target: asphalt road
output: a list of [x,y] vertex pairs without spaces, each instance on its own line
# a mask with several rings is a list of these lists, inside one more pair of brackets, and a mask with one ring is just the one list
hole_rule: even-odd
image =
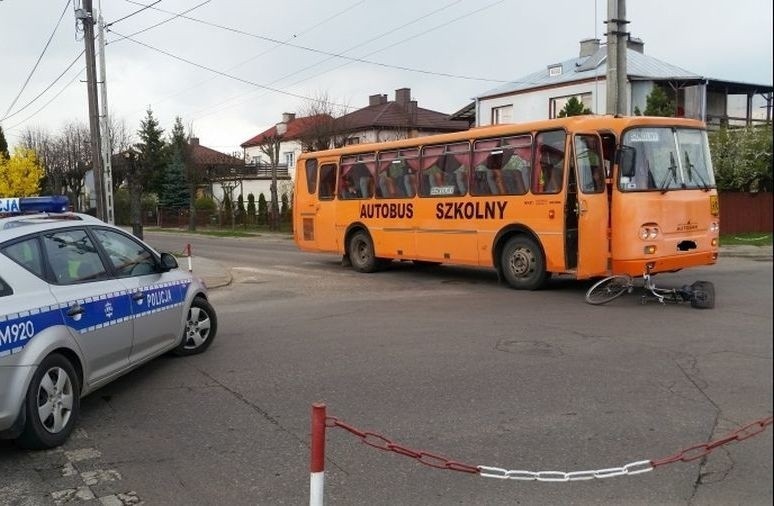
[[[716,283],[716,309],[698,311],[688,306],[641,305],[634,294],[597,308],[582,302],[589,284],[557,279],[543,292],[517,292],[498,285],[493,272],[450,267],[420,268],[398,263],[386,272],[364,275],[342,267],[335,256],[301,253],[286,239],[227,239],[147,233],[146,239],[159,248],[178,251],[190,241],[196,253],[230,266],[234,282],[210,294],[219,315],[219,336],[208,352],[191,358],[160,358],[84,399],[79,430],[63,449],[32,454],[0,441],[0,504],[44,504],[89,501],[99,504],[303,504],[308,502],[310,410],[313,402],[326,402],[329,415],[361,429],[373,431],[404,447],[438,454],[466,464],[534,471],[596,470],[665,457],[687,447],[717,439],[740,426],[772,414],[772,262],[723,257],[717,266],[658,277],[662,284],[676,286],[702,278]],[[327,429],[325,495],[327,504],[772,504],[772,429],[752,438],[720,447],[704,458],[670,464],[640,475],[566,483],[550,483],[492,479],[424,466],[409,457],[369,447],[342,429]]]

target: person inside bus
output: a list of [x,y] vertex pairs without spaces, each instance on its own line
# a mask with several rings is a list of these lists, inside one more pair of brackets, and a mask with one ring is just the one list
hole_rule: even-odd
[[528,168],[528,164],[515,150],[509,149],[503,155],[504,157],[509,154],[504,165],[502,167],[501,173],[506,192],[509,194],[522,194],[526,193],[525,181],[529,181]]
[[354,199],[360,197],[357,187],[354,182],[351,175],[347,174],[348,175],[343,176],[342,181],[340,193],[342,199]]
[[564,151],[563,144],[556,142],[551,144],[546,144],[542,146],[540,156],[540,177],[542,181],[542,193],[555,193],[560,191],[563,183],[563,175]]
[[431,194],[433,188],[443,187],[444,179],[442,167],[444,162],[443,158],[447,155],[441,155],[434,163],[422,170],[423,178],[427,183],[427,188],[429,191],[422,193],[427,194]]
[[360,192],[358,197],[363,198],[370,198],[372,194],[371,192],[372,184],[372,175],[365,163],[358,162],[349,170],[349,175],[354,182],[356,182]]
[[379,183],[382,191],[382,195],[386,197],[401,197],[405,196],[405,176],[407,172],[407,166],[404,157],[399,157],[393,161],[389,165],[380,175]]
[[[475,167],[476,179],[479,184],[478,193],[496,195],[504,193],[500,174],[500,170],[504,154],[502,150],[495,150],[483,162]],[[482,184],[485,180],[485,186]]]

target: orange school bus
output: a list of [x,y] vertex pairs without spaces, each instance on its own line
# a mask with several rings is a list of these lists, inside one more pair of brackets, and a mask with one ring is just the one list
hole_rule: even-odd
[[501,280],[516,289],[538,289],[553,274],[569,275],[579,279],[616,274],[642,275],[716,263],[718,251],[719,209],[706,132],[702,122],[678,118],[578,116],[553,120],[475,128],[468,131],[306,153],[298,158],[293,202],[294,240],[302,251],[341,253],[359,272],[372,272],[397,259],[427,264],[444,263],[495,268]]

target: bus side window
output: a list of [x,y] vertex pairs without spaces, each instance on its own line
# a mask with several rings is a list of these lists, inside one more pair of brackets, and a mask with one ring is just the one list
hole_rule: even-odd
[[332,164],[324,164],[320,169],[319,199],[332,199],[335,193],[336,169],[336,165]]
[[315,194],[316,190],[317,178],[317,173],[318,165],[316,159],[308,159],[305,164],[307,189],[309,194]]
[[561,191],[563,182],[563,173],[565,153],[565,132],[557,131],[542,132],[537,135],[536,139],[537,153],[535,159],[535,169],[533,173],[533,193],[557,193]]

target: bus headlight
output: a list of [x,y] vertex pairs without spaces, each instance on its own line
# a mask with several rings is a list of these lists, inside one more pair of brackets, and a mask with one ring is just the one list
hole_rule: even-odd
[[640,227],[639,236],[642,241],[648,240],[653,240],[658,237],[660,232],[658,226],[654,224],[646,224]]
[[709,229],[711,233],[715,233],[719,232],[719,224],[716,222],[712,222],[710,225]]

